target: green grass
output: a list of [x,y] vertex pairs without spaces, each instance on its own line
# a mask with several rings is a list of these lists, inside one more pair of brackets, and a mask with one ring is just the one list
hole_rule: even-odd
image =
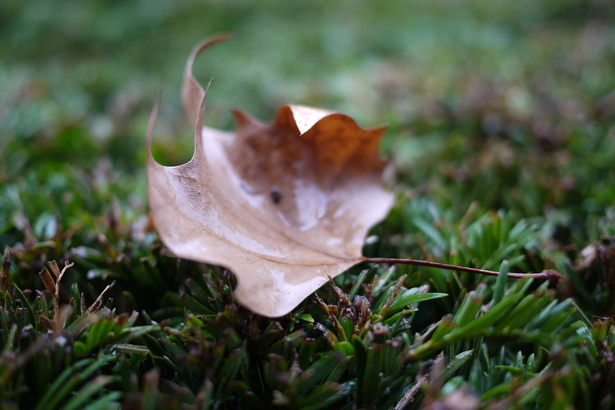
[[[214,2],[167,1],[9,2],[0,3],[0,244],[8,249],[0,282],[0,408],[166,408],[295,408],[299,409],[418,408],[462,399],[489,408],[615,408],[615,325],[615,9],[607,1],[428,2],[410,1]],[[183,65],[193,44],[217,32],[232,32],[236,39],[206,52],[195,69],[201,82],[215,76],[206,110],[206,125],[232,130],[229,108],[239,107],[268,122],[284,103],[295,103],[342,111],[365,127],[389,124],[381,149],[393,166],[385,172],[385,183],[397,193],[397,202],[387,219],[371,231],[378,239],[363,249],[366,256],[422,259],[501,271],[500,277],[490,278],[411,266],[352,268],[285,317],[273,320],[254,315],[232,301],[233,275],[222,269],[173,258],[166,253],[148,222],[145,179],[145,127],[158,89],[164,90],[154,150],[161,163],[178,164],[191,158],[192,131],[178,100]],[[57,300],[38,275],[53,261],[75,263],[63,276]],[[564,277],[556,288],[533,281],[506,279],[506,272],[537,272],[556,268]],[[113,280],[100,305],[87,310]]]

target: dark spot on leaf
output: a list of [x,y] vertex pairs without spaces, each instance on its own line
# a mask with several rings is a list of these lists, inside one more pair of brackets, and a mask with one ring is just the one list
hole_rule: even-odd
[[271,198],[274,203],[277,204],[281,201],[282,196],[280,192],[277,188],[272,188],[270,191]]

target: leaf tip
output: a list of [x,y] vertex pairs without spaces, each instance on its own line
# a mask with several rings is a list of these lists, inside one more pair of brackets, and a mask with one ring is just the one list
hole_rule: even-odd
[[147,128],[147,142],[146,146],[149,160],[153,159],[152,152],[152,147],[153,137],[156,121],[159,113],[161,94],[162,92],[159,88],[156,93],[155,102],[150,115]]

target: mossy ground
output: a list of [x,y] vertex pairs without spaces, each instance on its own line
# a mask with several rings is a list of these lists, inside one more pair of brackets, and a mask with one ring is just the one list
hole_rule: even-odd
[[[448,403],[495,408],[615,408],[615,371],[615,79],[615,8],[607,1],[428,2],[408,1],[216,2],[156,1],[20,2],[11,0],[0,3],[0,244],[8,249],[0,282],[0,406],[6,408],[305,408],[441,408]],[[364,127],[389,124],[381,152],[392,161],[384,180],[397,194],[397,204],[386,220],[372,230],[366,256],[424,259],[514,273],[557,269],[564,277],[557,287],[530,281],[480,277],[427,268],[379,266],[351,269],[288,315],[275,321],[253,315],[232,301],[233,275],[219,268],[176,259],[167,255],[148,222],[144,172],[146,123],[158,89],[163,89],[162,112],[157,129],[155,157],[165,164],[179,164],[191,158],[192,129],[183,116],[178,96],[183,66],[193,44],[217,32],[233,32],[237,39],[211,50],[198,61],[197,74],[202,81],[215,77],[206,109],[206,124],[219,128],[233,128],[228,108],[239,107],[268,122],[283,103],[296,103],[336,110],[353,116]],[[53,261],[75,263],[62,277],[58,297],[39,275]],[[100,305],[90,306],[113,280]]]

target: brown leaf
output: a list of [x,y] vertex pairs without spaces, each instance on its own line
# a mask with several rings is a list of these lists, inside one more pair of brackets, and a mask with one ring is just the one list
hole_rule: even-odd
[[[223,266],[235,273],[238,285],[233,296],[244,306],[261,315],[275,317],[286,314],[328,280],[365,259],[361,253],[364,237],[371,226],[385,217],[393,202],[393,196],[381,188],[380,180],[384,162],[378,158],[378,143],[384,129],[363,130],[348,116],[314,108],[293,105],[282,107],[272,125],[264,124],[240,112],[234,111],[238,130],[232,133],[202,127],[202,114],[206,93],[192,75],[192,65],[198,54],[211,45],[226,40],[229,36],[217,36],[203,42],[193,49],[186,66],[182,97],[187,116],[195,125],[195,153],[189,163],[168,168],[157,163],[150,154],[147,167],[149,200],[152,219],[165,245],[179,257]],[[157,113],[156,106],[148,130],[148,145],[151,145],[153,126]]]

